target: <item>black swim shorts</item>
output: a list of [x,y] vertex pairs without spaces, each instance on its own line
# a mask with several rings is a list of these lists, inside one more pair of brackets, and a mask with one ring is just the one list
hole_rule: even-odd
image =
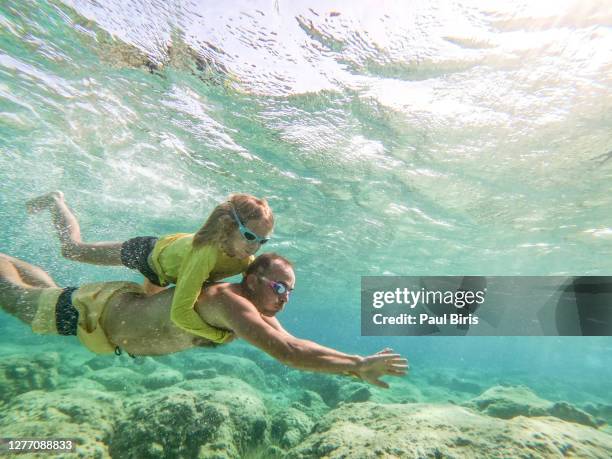
[[[56,303],[55,314],[56,327],[59,335],[70,336],[77,336],[78,323],[79,319],[79,311],[74,306],[72,302],[72,295],[79,287],[69,287],[63,289],[58,298]],[[116,355],[121,355],[122,351],[117,345],[114,351]],[[127,352],[130,357],[134,358],[135,356]]]
[[78,310],[72,305],[72,294],[78,287],[69,287],[63,289],[62,293],[59,296],[56,305],[55,314],[56,326],[57,330],[60,335],[77,336],[77,329],[79,314]]
[[121,260],[124,266],[137,270],[146,278],[154,284],[158,286],[162,285],[156,273],[151,268],[148,262],[148,258],[152,251],[158,239],[159,238],[148,236],[143,237],[136,237],[124,242],[121,248]]

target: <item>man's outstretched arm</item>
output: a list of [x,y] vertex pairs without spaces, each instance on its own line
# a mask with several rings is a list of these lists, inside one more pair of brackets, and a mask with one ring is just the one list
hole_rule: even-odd
[[354,373],[368,382],[384,387],[389,386],[378,379],[382,376],[387,375],[399,376],[404,374],[408,363],[398,355],[387,352],[383,352],[367,357],[346,354],[336,350],[319,345],[311,341],[304,340],[294,337],[282,329],[277,329],[265,321],[253,305],[242,297],[236,296],[226,301],[224,311],[226,325],[234,331],[237,336],[244,339],[286,365],[299,369],[306,370],[340,374],[348,372]]
[[[280,323],[276,317],[262,317],[263,320],[274,328],[282,334],[286,335],[290,338],[294,339],[298,339],[285,330]],[[334,355],[344,356],[345,354],[339,351],[332,348],[326,347],[315,342],[310,340],[300,339],[300,341],[307,344],[314,349],[318,348],[322,351]]]

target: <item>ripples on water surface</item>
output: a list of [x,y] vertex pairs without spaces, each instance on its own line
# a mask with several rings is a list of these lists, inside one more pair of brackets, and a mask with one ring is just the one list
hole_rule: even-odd
[[[272,248],[297,261],[299,285],[292,326],[311,334],[317,312],[333,310],[340,317],[357,308],[359,276],[365,274],[545,274],[612,274],[611,172],[612,13],[609,2],[400,2],[337,2],[237,1],[215,5],[191,1],[3,1],[0,14],[0,114],[2,250],[51,267],[63,284],[127,275],[123,270],[70,265],[59,257],[45,218],[25,218],[23,199],[51,189],[62,189],[81,219],[86,238],[122,240],[136,235],[195,230],[213,206],[233,190],[267,196],[278,217]],[[353,321],[338,333],[350,342],[359,325]]]

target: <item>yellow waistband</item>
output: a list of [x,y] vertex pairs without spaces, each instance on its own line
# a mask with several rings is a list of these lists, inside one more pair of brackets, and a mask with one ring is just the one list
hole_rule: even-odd
[[45,288],[40,293],[36,313],[31,325],[32,331],[39,334],[58,334],[56,323],[56,305],[59,297],[64,289],[58,288]]
[[105,282],[84,285],[74,292],[72,298],[73,305],[79,312],[79,320],[77,334],[82,344],[95,353],[103,354],[114,353],[116,345],[110,341],[102,325],[107,305],[116,295],[124,293],[137,293],[144,294],[143,290],[141,286],[132,282]]

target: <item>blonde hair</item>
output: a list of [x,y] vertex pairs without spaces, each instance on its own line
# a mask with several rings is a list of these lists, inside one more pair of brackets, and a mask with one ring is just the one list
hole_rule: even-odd
[[229,196],[228,200],[218,205],[212,212],[205,223],[195,234],[193,240],[193,247],[196,248],[209,244],[217,244],[221,242],[224,236],[228,234],[238,226],[233,214],[234,210],[240,220],[244,225],[249,220],[264,220],[268,222],[273,226],[274,222],[274,217],[271,209],[265,199],[260,199],[248,194],[233,194]]

